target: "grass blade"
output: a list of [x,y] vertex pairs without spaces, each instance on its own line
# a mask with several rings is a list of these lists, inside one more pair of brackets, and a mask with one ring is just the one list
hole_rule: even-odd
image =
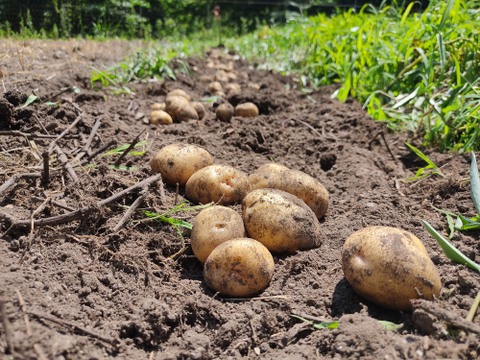
[[474,152],[472,152],[472,157],[470,169],[470,183],[471,181],[470,189],[471,197],[475,207],[477,214],[480,214],[480,180],[476,159]]
[[422,223],[426,230],[433,236],[445,253],[448,258],[453,261],[457,263],[465,265],[470,268],[480,272],[480,266],[466,256],[454,246],[446,239],[439,233],[426,221],[422,220]]

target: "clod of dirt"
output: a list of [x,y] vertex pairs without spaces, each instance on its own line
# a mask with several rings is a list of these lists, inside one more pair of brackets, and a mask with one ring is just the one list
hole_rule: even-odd
[[27,100],[28,96],[25,94],[17,90],[10,90],[12,91],[7,91],[3,96],[9,103],[16,107],[21,105],[22,104]]
[[14,109],[13,105],[5,99],[1,98],[0,99],[0,129],[8,129],[10,126],[11,119],[13,115]]

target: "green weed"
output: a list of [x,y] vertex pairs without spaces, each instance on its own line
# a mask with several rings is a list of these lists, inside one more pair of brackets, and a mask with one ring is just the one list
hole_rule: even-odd
[[[300,316],[294,314],[290,314],[290,316],[310,325],[319,330],[326,329],[337,329],[340,325],[339,321],[323,321],[319,322],[310,320]],[[404,324],[397,324],[387,321],[381,320],[377,321],[387,330],[393,331],[397,331],[403,328]]]
[[439,175],[443,177],[444,175],[435,163],[430,159],[424,153],[414,146],[408,143],[404,144],[411,149],[415,154],[427,163],[427,166],[418,169],[414,176],[406,179],[405,181],[417,181],[425,178],[431,175]]
[[201,210],[212,205],[212,204],[201,205],[197,205],[191,206],[189,202],[185,201],[165,212],[161,214],[145,210],[144,209],[143,213],[146,217],[152,220],[172,225],[175,229],[184,228],[191,230],[192,228],[192,224],[176,217],[172,217],[171,215],[180,213],[185,212],[196,211]]
[[[129,155],[136,156],[142,156],[146,154],[146,150],[145,149],[148,144],[149,144],[148,141],[144,140],[139,142],[134,145],[134,148],[144,148],[141,150],[133,150],[128,153]],[[118,147],[110,150],[109,150],[101,155],[102,157],[107,156],[121,155],[129,146],[130,148],[130,144],[123,144]]]

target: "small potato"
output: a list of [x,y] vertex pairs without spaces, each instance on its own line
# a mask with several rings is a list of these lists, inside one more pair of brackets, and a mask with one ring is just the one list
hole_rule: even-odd
[[235,107],[234,115],[236,116],[245,117],[255,117],[259,115],[259,110],[257,106],[253,103],[249,102],[245,103],[239,104]]
[[165,110],[165,103],[153,103],[150,108],[151,108],[152,111],[159,110]]
[[191,104],[197,113],[198,115],[198,119],[203,119],[205,115],[205,109],[204,105],[200,102],[192,102]]
[[165,111],[170,114],[175,121],[180,122],[191,120],[198,120],[198,114],[190,103],[187,99],[181,96],[168,96],[165,101],[166,105]]
[[155,110],[150,113],[150,115],[149,120],[150,124],[155,125],[157,124],[168,125],[173,123],[173,120],[171,116],[166,112],[162,110]]
[[172,144],[164,147],[155,155],[151,161],[152,170],[156,172],[160,172],[164,181],[168,184],[175,185],[177,182],[180,186],[184,186],[191,175],[200,169],[213,164],[213,158],[208,151],[198,146],[191,144]]
[[439,295],[441,288],[441,282],[440,277],[423,244],[416,236],[409,232],[394,227],[376,226],[370,226],[357,231],[350,235],[344,243],[342,254],[342,266],[345,277],[355,291],[368,300],[387,308],[405,311],[411,310],[410,300],[419,298],[430,299]]
[[219,105],[216,110],[216,115],[219,120],[223,122],[227,122],[230,121],[234,113],[234,109],[232,105],[229,103],[224,103],[220,105]]
[[249,178],[253,189],[266,188],[274,188],[288,192],[302,199],[314,212],[318,219],[322,218],[327,212],[329,204],[329,195],[327,190],[324,185],[314,178],[303,172],[298,170],[294,170],[282,165],[274,163],[268,163],[259,167]]
[[204,263],[208,256],[215,247],[224,242],[231,239],[247,237],[245,231],[242,217],[234,210],[225,206],[215,205],[202,210],[195,218],[191,234],[191,244],[193,252],[199,261]]
[[172,96],[180,96],[185,98],[186,100],[191,101],[191,97],[190,96],[185,90],[181,89],[175,89],[171,91],[167,94],[167,97]]
[[203,168],[198,171],[190,177],[185,186],[185,192],[187,199],[193,202],[206,204],[212,202],[222,205],[228,205],[241,202],[245,196],[250,190],[250,185],[248,180],[248,176],[244,172],[227,165],[214,164]]
[[230,96],[235,94],[239,94],[241,91],[241,86],[237,83],[228,83],[225,87],[225,91],[228,96]]
[[321,246],[321,231],[320,224],[314,213],[302,200],[295,196],[286,192],[275,189],[258,189],[252,191],[246,195],[242,203],[242,213],[246,230],[248,236],[259,241],[265,245],[270,251],[280,253],[293,253],[298,250],[308,249]]
[[264,290],[269,284],[273,276],[275,267],[273,257],[266,247],[259,242],[255,240],[247,238],[238,238],[224,242],[213,249],[211,253],[206,260],[203,272],[205,283],[213,290],[227,296],[236,297],[250,297]]
[[210,93],[215,95],[216,94],[222,93],[224,92],[222,84],[218,81],[213,81],[215,82],[211,82],[207,87],[207,89]]

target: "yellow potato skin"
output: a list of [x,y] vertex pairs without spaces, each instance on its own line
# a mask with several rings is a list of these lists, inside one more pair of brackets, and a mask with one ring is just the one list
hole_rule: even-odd
[[195,218],[191,234],[191,244],[193,252],[197,259],[203,263],[205,262],[208,256],[215,247],[224,242],[236,238],[241,238],[246,237],[245,230],[242,217],[234,210],[225,206],[215,205],[202,210]]
[[198,120],[198,115],[197,113],[189,101],[185,97],[176,95],[174,96],[167,96],[165,102],[165,111],[171,115],[173,119],[177,122],[181,122],[191,120]]
[[303,250],[318,247],[322,244],[320,223],[311,209],[302,200],[295,196],[281,190],[265,188],[254,190],[247,194],[242,203],[242,214],[244,221],[246,231],[248,236],[259,241],[263,244],[271,251],[277,253],[293,253],[298,250]]
[[222,205],[229,205],[241,202],[245,196],[250,190],[250,185],[247,174],[242,171],[227,165],[214,164],[201,169],[192,175],[185,185],[185,192],[187,199],[195,203],[200,203],[204,204],[212,202]]
[[215,248],[208,257],[205,262],[203,271],[204,279],[208,287],[224,295],[232,297],[250,297],[264,290],[269,284],[273,276],[275,266],[273,258],[271,254],[266,247],[259,242],[249,238],[237,238],[222,243]]
[[431,299],[435,296],[439,296],[441,288],[441,279],[423,244],[416,236],[409,232],[398,228],[382,226],[371,226],[359,230],[350,235],[344,243],[342,254],[342,266],[345,277],[357,293],[368,300],[387,308],[405,311],[411,310],[410,300],[420,298]]
[[246,103],[238,104],[235,108],[234,116],[247,117],[255,117],[259,115],[259,110],[257,106],[253,103],[249,102]]
[[177,183],[181,186],[185,186],[188,180],[194,173],[202,168],[213,164],[214,160],[211,154],[206,150],[198,146],[191,144],[177,144],[179,143],[165,146],[152,158],[151,163],[152,170],[155,172],[160,172],[164,181],[168,184],[173,185]]
[[268,188],[273,188],[285,191],[298,197],[304,201],[314,212],[318,219],[321,219],[327,212],[329,205],[329,195],[327,190],[324,185],[314,178],[302,171],[289,169],[288,167],[274,163],[268,163],[259,167],[254,173],[248,176],[253,189]]

